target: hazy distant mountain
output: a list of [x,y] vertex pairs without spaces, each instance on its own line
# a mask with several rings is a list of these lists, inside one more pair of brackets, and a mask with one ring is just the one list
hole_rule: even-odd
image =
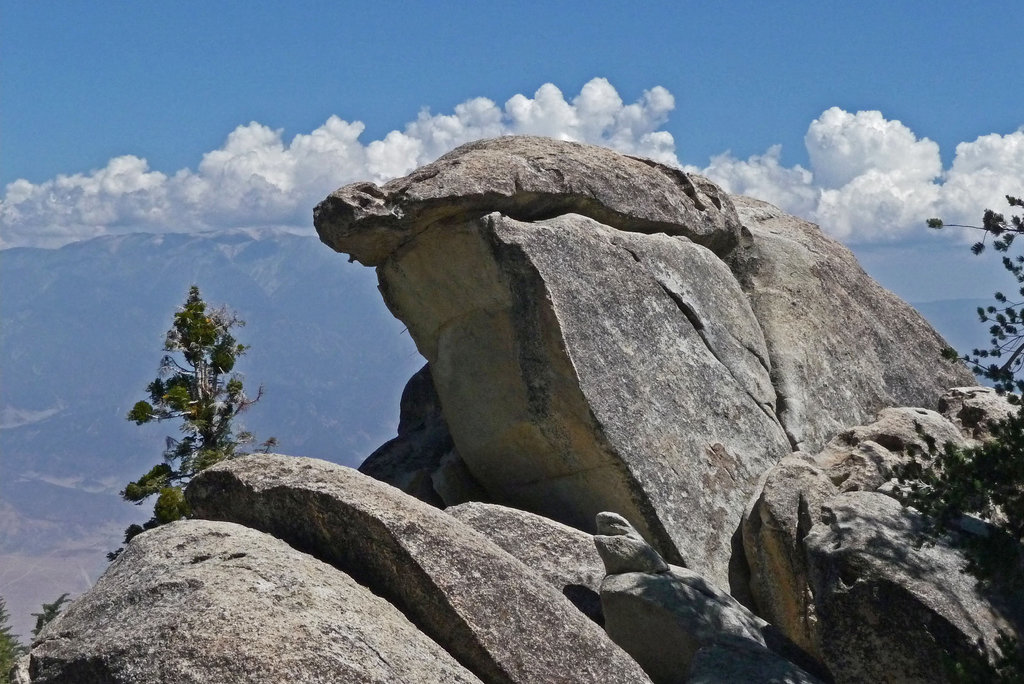
[[97,239],[54,250],[17,248],[0,252],[0,582],[0,587],[17,619],[63,591],[80,591],[103,565],[103,554],[117,545],[124,526],[150,513],[121,502],[117,494],[124,484],[158,462],[165,436],[176,434],[174,423],[139,428],[123,418],[156,373],[165,331],[191,283],[198,283],[207,302],[228,305],[249,322],[236,336],[253,348],[238,364],[252,392],[263,383],[265,398],[240,420],[259,437],[277,436],[282,452],[355,465],[396,432],[399,397],[405,382],[423,363],[403,327],[383,307],[373,270],[351,264],[312,237],[277,233],[213,235],[135,235]]

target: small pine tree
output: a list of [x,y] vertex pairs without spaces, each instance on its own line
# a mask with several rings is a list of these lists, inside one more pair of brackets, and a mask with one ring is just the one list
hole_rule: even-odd
[[54,620],[60,613],[64,605],[68,600],[68,593],[62,593],[53,603],[42,603],[41,612],[32,614],[36,619],[36,624],[32,632],[33,637],[38,636],[45,626]]
[[26,650],[20,643],[16,635],[12,634],[12,628],[9,624],[10,616],[4,598],[0,595],[0,680],[6,677],[15,665],[17,661]]
[[[233,419],[258,401],[264,390],[260,387],[255,398],[246,397],[241,377],[232,373],[238,358],[249,348],[237,342],[232,333],[233,328],[244,326],[244,322],[226,308],[211,309],[202,298],[198,287],[192,286],[184,304],[174,317],[173,324],[166,334],[164,349],[168,353],[161,360],[158,377],[147,386],[148,400],[137,401],[126,417],[139,426],[153,421],[180,420],[181,439],[167,438],[162,462],[138,479],[129,483],[121,494],[124,499],[138,504],[155,495],[154,516],[143,525],[131,525],[125,532],[124,543],[146,529],[186,517],[189,513],[182,489],[196,473],[236,455],[240,446],[254,440],[249,432],[234,433]],[[270,438],[260,446],[264,452],[276,444],[276,439]],[[122,549],[107,555],[112,561]]]

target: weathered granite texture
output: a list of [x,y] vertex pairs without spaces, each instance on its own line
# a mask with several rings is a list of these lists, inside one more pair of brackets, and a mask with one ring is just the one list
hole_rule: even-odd
[[394,604],[473,673],[488,683],[649,681],[640,668],[563,595],[527,566],[456,518],[352,469],[313,459],[261,454],[223,462],[199,474],[186,489],[187,500],[197,516],[233,521],[268,532],[346,572]]
[[405,323],[431,368],[442,411],[461,461],[493,502],[535,512],[588,531],[597,512],[619,510],[669,561],[697,569],[722,586],[746,586],[736,533],[744,506],[765,469],[796,449],[817,450],[840,431],[891,405],[932,405],[946,387],[970,382],[964,367],[937,362],[943,342],[916,312],[869,279],[849,252],[815,227],[751,199],[729,197],[701,177],[586,145],[529,137],[507,137],[465,145],[406,177],[379,187],[364,182],[339,189],[317,207],[313,218],[323,242],[377,268],[384,301]]
[[946,344],[918,312],[867,276],[849,250],[826,235],[815,225],[790,215],[765,202],[735,195],[732,199],[744,228],[742,245],[727,257],[751,304],[765,337],[779,401],[778,415],[797,449],[814,453],[843,428],[868,422],[883,408],[894,406],[934,407],[940,395],[950,386],[973,384],[974,379],[962,364],[943,361],[940,354]]
[[759,493],[751,500],[743,522],[743,539],[751,577],[751,590],[758,613],[827,665],[840,683],[882,680],[916,682],[953,680],[947,668],[953,661],[981,663],[994,656],[999,630],[1017,633],[1019,616],[1012,598],[980,583],[964,570],[967,558],[951,538],[930,539],[924,535],[926,520],[896,499],[899,490],[891,479],[894,467],[915,452],[927,462],[928,442],[968,444],[982,425],[969,419],[962,432],[939,413],[922,409],[897,408],[883,410],[875,421],[843,431],[818,455],[798,454],[785,459],[765,474]]
[[599,593],[605,573],[602,561],[594,545],[593,536],[585,532],[528,512],[487,503],[471,502],[446,508],[445,512],[471,527],[514,556],[549,582],[587,616],[599,624],[603,624]]
[[627,156],[599,147],[544,138],[508,136],[466,144],[404,177],[379,187],[372,183],[355,183],[339,189],[314,208],[314,222],[323,241],[336,250],[345,252],[366,265],[379,265],[407,240],[421,231],[472,221],[494,210],[526,222],[572,213],[591,217],[606,225],[634,232],[683,235],[719,251],[728,251],[738,240],[739,228],[733,208],[722,200],[722,191],[707,180],[646,159]]
[[340,571],[266,534],[231,523],[191,520],[159,527],[136,537],[91,590],[76,600],[34,641],[29,668],[32,683],[137,682],[184,683],[278,681],[313,682],[368,682],[479,683],[477,678],[456,662],[444,649],[421,633],[402,613]]
[[[697,654],[704,650],[704,661],[696,662],[697,672],[707,674],[711,657],[707,649],[725,649],[741,657],[733,666],[743,670],[766,665],[770,671],[787,673],[798,681],[819,681],[793,661],[823,672],[820,664],[728,594],[698,574],[685,568],[667,565],[625,519],[613,513],[603,512],[597,518],[598,535],[593,538],[608,572],[601,585],[601,600],[606,616],[605,626],[609,636],[640,663],[656,684],[680,684],[689,681]],[[746,645],[737,651],[736,641]]]

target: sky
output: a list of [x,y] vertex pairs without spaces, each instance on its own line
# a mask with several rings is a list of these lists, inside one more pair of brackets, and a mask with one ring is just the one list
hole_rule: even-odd
[[0,9],[0,247],[52,247],[107,234],[270,227],[311,233],[311,209],[326,193],[347,182],[398,177],[466,141],[495,135],[529,133],[601,144],[706,174],[732,192],[754,195],[815,222],[853,248],[869,272],[911,301],[985,296],[1007,284],[995,263],[969,255],[970,231],[928,231],[924,219],[939,215],[949,223],[978,223],[984,208],[1005,208],[1004,194],[1024,194],[1024,97],[1018,84],[1024,61],[1006,3],[899,2],[821,3],[383,2],[23,2],[7,0]]

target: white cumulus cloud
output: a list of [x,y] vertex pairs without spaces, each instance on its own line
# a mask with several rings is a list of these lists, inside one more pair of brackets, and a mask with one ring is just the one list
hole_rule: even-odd
[[985,208],[1000,210],[1007,206],[1004,195],[1024,193],[1024,128],[1008,135],[991,134],[958,145],[950,169],[943,169],[938,145],[927,138],[920,138],[902,122],[885,119],[880,111],[848,112],[833,106],[810,124],[804,138],[811,169],[797,165],[787,168],[780,163],[781,149],[774,145],[764,154],[740,160],[728,154],[716,156],[702,172],[731,192],[753,195],[820,224],[827,232],[849,243],[899,240],[922,230],[927,217],[942,217],[947,223],[978,224]]
[[0,204],[0,246],[56,246],[99,235],[143,231],[193,231],[232,227],[274,226],[310,231],[312,207],[330,191],[348,182],[369,179],[379,183],[404,174],[465,142],[508,134],[535,134],[602,145],[678,165],[672,135],[660,129],[675,105],[673,96],[661,86],[650,89],[636,103],[626,104],[606,78],[594,78],[570,100],[553,84],[542,85],[531,98],[517,93],[502,106],[484,97],[460,103],[450,115],[423,111],[400,131],[391,131],[380,140],[360,141],[365,125],[332,116],[319,128],[286,141],[282,132],[253,121],[232,131],[222,146],[203,155],[196,168],[183,169],[171,175],[149,169],[146,160],[133,156],[116,157],[101,169],[53,179],[36,184],[20,179],[8,185]]
[[732,193],[751,196],[772,203],[800,216],[810,216],[817,205],[819,193],[812,182],[813,174],[799,165],[787,168],[780,163],[781,145],[773,145],[762,155],[754,155],[745,160],[738,159],[728,152],[713,157],[709,166],[703,169],[691,166],[685,167],[689,171],[702,173]]
[[840,188],[866,173],[874,171],[909,181],[930,181],[938,176],[942,170],[938,144],[926,138],[919,140],[911,130],[898,121],[887,121],[879,111],[865,111],[852,114],[833,106],[811,123],[805,136],[805,144],[815,176],[815,183],[824,188]]
[[[8,185],[0,202],[0,246],[56,246],[95,236],[131,232],[199,231],[224,228],[274,226],[299,231],[311,231],[311,208],[331,190],[358,179],[382,182],[405,174],[468,141],[510,134],[534,134],[597,144],[679,166],[673,136],[662,128],[675,106],[673,94],[656,85],[628,105],[608,80],[595,77],[570,99],[552,83],[544,84],[530,97],[518,93],[500,105],[486,98],[474,98],[457,105],[451,113],[435,114],[425,110],[401,129],[391,131],[378,140],[363,142],[364,123],[332,116],[319,128],[286,140],[282,132],[253,121],[230,132],[222,146],[203,155],[196,166],[168,174],[150,169],[145,159],[129,155],[112,158],[103,169],[57,177],[38,184],[19,179]],[[1005,208],[1004,195],[1024,193],[1024,128],[1006,135],[992,134],[958,145],[950,168],[943,168],[937,144],[877,111],[848,112],[833,106],[810,123],[804,139],[810,167],[783,165],[781,146],[773,145],[762,154],[740,159],[728,152],[713,157],[705,168],[685,167],[705,174],[731,192],[752,195],[821,224],[826,231],[850,243],[896,240],[921,231],[925,219],[937,215],[949,223],[977,223],[984,208]]]

